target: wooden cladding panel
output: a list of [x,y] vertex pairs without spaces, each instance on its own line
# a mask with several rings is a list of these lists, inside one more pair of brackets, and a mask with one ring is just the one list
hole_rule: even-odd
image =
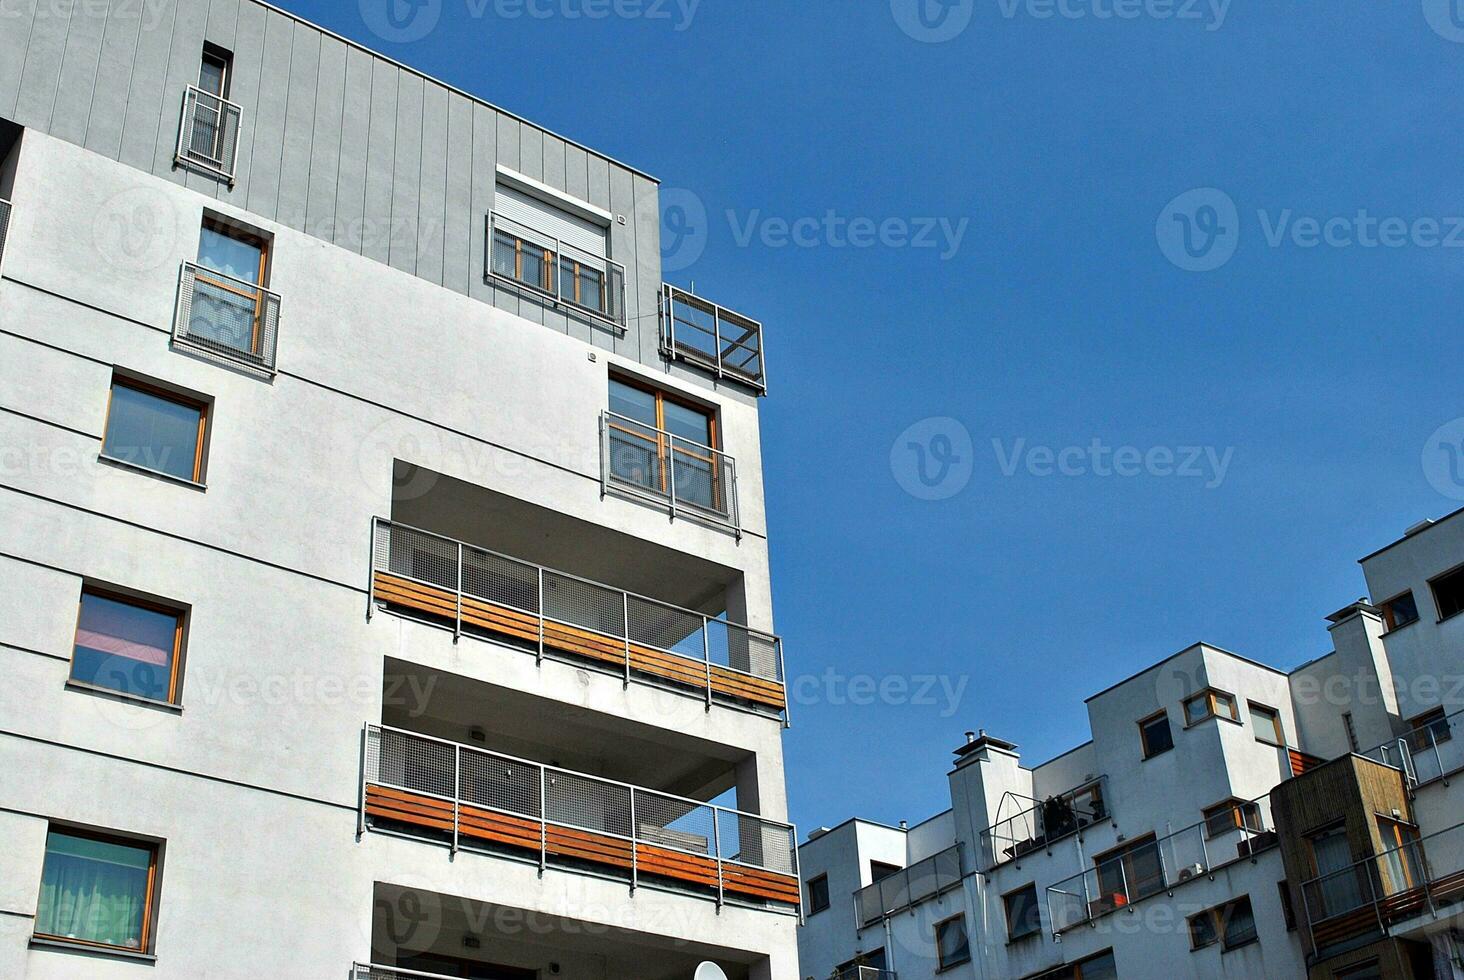
[[[534,819],[504,814],[463,803],[458,813],[458,835],[530,852],[538,852],[542,846],[549,855],[595,863],[629,871],[632,867],[632,844],[622,838],[554,825],[543,826]],[[454,826],[452,802],[392,788],[368,785],[366,792],[366,815],[450,833]],[[634,862],[639,872],[713,888],[717,887],[717,864],[714,858],[686,853],[641,842],[635,844]],[[723,864],[723,889],[728,893],[796,905],[800,902],[800,889],[795,877],[734,864]]]
[[[373,594],[377,600],[452,620],[458,616],[458,601],[455,593],[385,573],[375,572]],[[543,638],[546,647],[618,666],[626,664],[626,643],[571,626],[545,621]],[[465,595],[462,599],[462,623],[532,643],[539,642],[539,619],[534,615],[485,602]],[[630,669],[705,691],[708,681],[706,664],[633,643],[629,644]],[[710,669],[712,692],[782,710],[786,705],[784,686],[777,682],[758,678],[713,664]]]

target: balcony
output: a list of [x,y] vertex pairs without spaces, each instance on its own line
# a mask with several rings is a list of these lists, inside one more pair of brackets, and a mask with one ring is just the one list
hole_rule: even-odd
[[378,518],[372,525],[373,553],[372,602],[451,628],[455,637],[470,635],[507,642],[543,657],[550,653],[616,670],[625,680],[640,679],[700,693],[709,707],[716,701],[763,711],[786,712],[782,643],[778,637],[729,621],[618,589],[426,531]]
[[1136,838],[1121,850],[1091,868],[1046,888],[1049,917],[1055,938],[1073,928],[1132,905],[1191,880],[1204,877],[1229,864],[1256,855],[1278,844],[1276,831],[1269,829],[1267,798],[1262,798],[1231,811],[1236,819],[1219,828],[1213,818],[1159,839]]
[[835,973],[830,980],[897,980],[897,974],[893,971],[865,966],[854,966]]
[[12,207],[11,203],[3,199],[0,199],[0,260],[3,260],[9,221]]
[[493,210],[487,218],[488,262],[484,280],[507,284],[560,306],[581,312],[623,329],[626,324],[625,271],[623,266],[604,257],[578,248]]
[[1011,861],[1018,861],[1027,854],[1050,848],[1053,844],[1110,819],[1105,800],[1106,778],[1100,778],[1070,791],[1044,800],[1012,817],[999,821],[981,833],[983,854],[993,867]]
[[1457,912],[1464,899],[1464,824],[1460,824],[1376,855],[1333,873],[1307,881],[1300,887],[1315,958],[1334,955],[1391,934],[1411,931],[1409,922],[1425,915],[1431,920],[1446,910]]
[[961,884],[963,870],[959,844],[913,864],[853,893],[858,928],[865,928],[901,911],[939,896]]
[[179,296],[173,332],[173,345],[203,354],[208,357],[269,376],[274,375],[280,304],[280,296],[262,287],[186,261],[180,271]]
[[664,357],[679,359],[708,370],[719,379],[734,380],[764,395],[767,391],[762,342],[762,325],[756,321],[671,285],[663,284],[660,305],[661,351]]
[[714,900],[796,912],[800,902],[795,828],[756,815],[395,728],[366,725],[361,786],[361,829],[386,829],[448,844],[453,851],[472,850],[511,855],[545,867],[585,868],[625,879],[632,887],[654,883]]
[[175,161],[180,165],[225,179],[232,187],[236,172],[239,126],[243,110],[239,105],[191,85],[185,91]]
[[1455,732],[1464,722],[1464,710],[1440,717],[1397,738],[1360,754],[1372,760],[1403,771],[1410,786],[1416,788],[1443,780],[1464,769],[1464,739],[1456,738]]
[[728,527],[741,536],[734,458],[717,450],[624,416],[606,411],[601,418],[601,460],[602,494],[616,491],[666,507],[674,520],[678,516],[690,516]]

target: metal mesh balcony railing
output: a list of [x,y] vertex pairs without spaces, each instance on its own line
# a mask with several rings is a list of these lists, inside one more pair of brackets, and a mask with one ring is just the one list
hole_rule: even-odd
[[625,271],[623,266],[606,258],[580,249],[494,211],[489,213],[487,221],[488,255],[486,277],[507,281],[622,327],[626,324],[625,297]]
[[0,198],[0,261],[3,261],[5,246],[12,206],[10,202]]
[[188,86],[184,93],[182,115],[175,157],[177,162],[222,176],[232,184],[236,170],[239,126],[242,113],[241,106],[194,86]]
[[466,633],[509,639],[542,655],[549,650],[616,666],[628,681],[635,675],[702,690],[710,704],[714,695],[785,711],[783,649],[780,638],[719,617],[714,617],[533,564],[412,527],[376,518],[373,522],[373,597],[389,606],[404,607],[452,624],[456,636]]
[[179,297],[173,333],[174,342],[227,361],[269,374],[274,374],[280,303],[279,295],[259,286],[193,263],[184,263],[180,273]]
[[1458,737],[1459,730],[1464,727],[1464,711],[1437,717],[1402,736],[1360,754],[1374,761],[1403,770],[1410,785],[1416,787],[1432,783],[1464,768],[1464,738]]
[[481,845],[537,854],[540,863],[588,863],[628,876],[633,885],[646,877],[677,882],[723,901],[728,896],[797,906],[799,897],[795,827],[751,814],[393,728],[367,724],[362,785],[362,821],[384,821],[449,839],[453,848]]
[[905,909],[934,898],[959,885],[962,879],[962,867],[961,848],[959,844],[913,864],[855,892],[854,899],[857,926],[862,928]]
[[1042,801],[1010,817],[997,822],[981,833],[983,855],[993,866],[1018,859],[1029,853],[1049,847],[1056,842],[1110,818],[1104,792],[1106,779],[1101,777],[1077,788]]
[[1464,903],[1464,824],[1459,824],[1428,836],[1416,839],[1332,873],[1307,881],[1300,887],[1315,954],[1327,955],[1389,933],[1392,927],[1412,918]]
[[686,513],[737,529],[741,528],[737,496],[735,460],[728,454],[624,416],[606,411],[601,422],[602,460],[602,482],[605,490],[612,488],[652,500],[670,508],[672,514]]
[[1055,937],[1074,927],[1136,903],[1185,882],[1205,876],[1221,866],[1249,857],[1277,844],[1276,834],[1270,827],[1269,796],[1238,804],[1225,819],[1215,816],[1162,838],[1133,841],[1086,870],[1046,888],[1049,923]]
[[731,379],[753,387],[760,393],[766,393],[766,378],[763,355],[761,323],[668,284],[663,284],[660,305],[661,349],[664,356],[681,358],[713,371],[717,377]]

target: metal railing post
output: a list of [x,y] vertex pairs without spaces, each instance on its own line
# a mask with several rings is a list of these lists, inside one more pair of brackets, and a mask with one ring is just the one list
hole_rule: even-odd
[[631,683],[631,652],[629,598],[628,593],[622,593],[623,605],[623,624],[625,657],[624,666],[624,686],[627,690]]
[[367,722],[363,727],[361,741],[361,777],[358,800],[359,804],[358,816],[357,837],[358,842],[363,838],[366,831],[366,797],[368,776],[367,769],[367,761],[369,748],[370,726]]
[[454,633],[454,643],[458,642],[462,634],[463,580],[464,548],[463,543],[459,542],[457,546],[456,585],[456,613]]
[[1432,748],[1438,766],[1440,777],[1447,788],[1449,784],[1446,774],[1446,770],[1442,759],[1434,729],[1429,727],[1428,732]]
[[777,654],[778,681],[783,687],[784,713],[783,728],[786,730],[791,728],[791,693],[788,685],[783,646],[781,639],[774,637],[773,641]]
[[455,855],[459,848],[460,808],[461,804],[461,745],[454,745],[453,799],[453,832],[451,848],[451,853]]
[[[1206,873],[1210,875],[1212,866],[1208,853],[1208,827],[1202,825],[1199,833],[1202,855],[1202,860]],[[1247,840],[1244,833],[1244,818],[1242,814],[1241,820],[1242,824],[1243,840]],[[1162,869],[1162,850],[1161,852],[1161,871]]]
[[[1131,905],[1135,902],[1131,893],[1127,879],[1127,873],[1123,858],[1121,857],[1117,859],[1120,870],[1123,893],[1126,905]],[[1161,879],[1163,876],[1163,862],[1162,851],[1160,851],[1159,856],[1161,868]]]
[[722,846],[720,830],[720,811],[713,807],[713,832],[717,871],[717,908],[720,910],[724,903],[724,876]]
[[379,518],[374,515],[371,517],[368,570],[367,602],[366,619],[369,624],[374,612],[374,585],[376,570],[376,558],[375,547]]
[[[706,711],[711,712],[713,695],[712,684],[712,674],[710,654],[709,627],[709,617],[703,615],[702,620],[703,643],[706,678]],[[730,626],[729,628],[729,642],[730,640]]]
[[669,503],[671,520],[675,521],[677,513],[677,495],[675,465],[675,436],[667,433],[666,443],[667,449],[666,465],[668,472]]
[[631,866],[632,873],[630,890],[633,895],[638,885],[638,844],[639,836],[636,816],[635,793],[634,788],[628,788],[629,802],[631,841]]
[[536,664],[541,666],[544,657],[545,641],[545,603],[544,570],[543,566],[537,566],[538,598],[537,605],[538,645],[536,657]]
[[797,840],[798,835],[796,829],[789,830],[792,853],[794,875],[797,883],[799,895],[798,908],[800,926],[806,923],[806,916],[804,904],[804,896],[802,890],[801,865],[801,856],[799,852]]
[[540,783],[540,850],[539,873],[542,878],[547,868],[547,813],[548,809],[547,788],[547,774],[544,766],[539,767]]
[[602,501],[608,494],[608,486],[610,466],[610,455],[609,420],[603,412],[600,416],[601,466],[601,497]]
[[720,306],[713,305],[713,331],[716,354],[717,375],[719,379],[724,375],[723,355],[722,357],[723,347],[720,332]]

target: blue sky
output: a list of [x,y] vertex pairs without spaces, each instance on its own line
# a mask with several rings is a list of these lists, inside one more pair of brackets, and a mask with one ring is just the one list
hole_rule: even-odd
[[[533,0],[543,17],[516,16],[517,0],[425,0],[437,26],[413,43],[389,43],[371,32],[387,0],[347,4],[287,0],[291,9],[691,192],[708,213],[697,261],[670,278],[766,321],[771,387],[762,415],[777,616],[800,701],[786,742],[792,816],[805,829],[856,815],[916,821],[944,807],[946,764],[964,729],[981,727],[1018,743],[1032,764],[1087,739],[1084,697],[1201,638],[1286,669],[1329,650],[1323,617],[1365,591],[1356,560],[1421,520],[1459,507],[1435,432],[1462,416],[1459,311],[1464,308],[1464,195],[1459,122],[1464,114],[1464,35],[1444,0],[1278,4],[1272,0],[967,0],[925,19],[952,40],[924,42],[914,0],[604,4],[610,18],[581,17],[597,0]],[[851,704],[843,680],[905,678],[875,703]],[[824,224],[830,214],[887,232],[865,248]],[[807,219],[801,245],[783,241],[777,220]],[[909,703],[929,676],[946,678],[924,705]]]

